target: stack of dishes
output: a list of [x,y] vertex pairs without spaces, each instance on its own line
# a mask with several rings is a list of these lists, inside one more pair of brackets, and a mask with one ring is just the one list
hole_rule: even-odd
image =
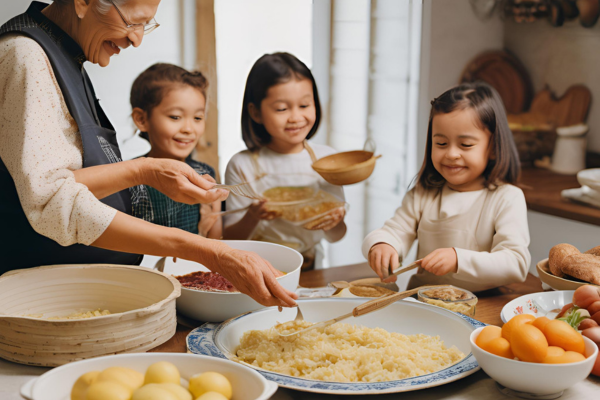
[[583,187],[578,188],[562,190],[561,195],[562,197],[573,201],[580,202],[600,208],[600,168],[593,169],[588,169],[577,172],[577,180]]

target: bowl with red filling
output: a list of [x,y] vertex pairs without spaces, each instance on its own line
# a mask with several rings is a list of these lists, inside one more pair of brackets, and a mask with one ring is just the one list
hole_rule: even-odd
[[[202,264],[184,259],[168,257],[160,260],[155,268],[172,275],[181,283],[181,296],[177,299],[176,306],[178,312],[185,316],[199,321],[214,322],[220,322],[244,313],[265,308],[248,296],[240,292],[223,276],[210,270]],[[276,278],[282,286],[291,291],[295,291],[298,286],[301,266],[303,259],[300,253],[288,247],[271,243],[245,240],[247,241],[222,241],[232,248],[242,250],[254,252],[271,263],[274,268],[282,272],[282,276]]]

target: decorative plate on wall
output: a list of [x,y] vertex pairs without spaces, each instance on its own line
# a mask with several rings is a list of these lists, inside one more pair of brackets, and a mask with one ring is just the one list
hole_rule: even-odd
[[533,96],[533,88],[530,77],[522,63],[514,56],[506,51],[491,51],[479,55],[467,64],[461,75],[460,83],[469,82],[482,81],[487,83],[496,89],[503,100],[507,113],[512,114],[522,113],[528,109]]

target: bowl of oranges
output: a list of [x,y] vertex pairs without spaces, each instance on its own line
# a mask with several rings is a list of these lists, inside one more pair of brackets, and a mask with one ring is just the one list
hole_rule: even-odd
[[566,322],[561,320],[552,320],[545,317],[537,317],[527,314],[521,314],[510,319],[502,328],[490,325],[473,331],[470,338],[472,352],[482,369],[493,379],[500,384],[503,392],[514,396],[530,398],[543,395],[545,399],[558,398],[564,390],[585,379],[591,372],[598,355],[598,346],[591,340],[583,336]]

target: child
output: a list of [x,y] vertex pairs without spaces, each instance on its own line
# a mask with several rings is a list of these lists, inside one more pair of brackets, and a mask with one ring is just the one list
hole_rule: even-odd
[[364,239],[362,249],[372,269],[385,281],[394,281],[395,277],[388,278],[390,271],[398,268],[399,260],[406,256],[414,240],[418,239],[418,259],[422,259],[418,273],[410,278],[409,288],[430,284],[450,284],[473,291],[478,291],[525,280],[528,272],[530,260],[526,204],[523,192],[513,185],[519,177],[520,166],[516,149],[500,97],[494,89],[484,83],[471,83],[454,87],[432,101],[425,156],[415,187],[408,192],[394,217],[386,222],[382,228],[372,232]]
[[[263,55],[253,66],[248,76],[243,100],[242,117],[242,137],[248,149],[235,155],[228,164],[225,175],[226,184],[235,184],[252,181],[266,174],[311,174],[325,190],[343,199],[343,191],[341,187],[327,184],[311,167],[312,162],[304,143],[314,135],[318,128],[321,117],[321,111],[316,84],[312,74],[308,67],[294,56],[285,52]],[[313,267],[319,242],[324,238],[331,242],[339,241],[345,234],[344,211],[334,211],[331,220],[310,230],[292,225],[270,213],[263,202],[253,204],[250,199],[230,195],[226,202],[227,211],[251,206],[246,213],[236,213],[225,216],[224,236],[228,239],[249,239],[269,241],[289,245],[301,251],[305,258],[304,270]],[[324,145],[310,144],[318,158],[333,154],[334,150]],[[291,178],[290,187],[294,184]]]
[[[176,65],[159,63],[150,67],[137,77],[132,86],[130,100],[132,108],[132,117],[143,138],[147,139],[151,145],[151,150],[145,157],[166,158],[184,161],[201,175],[208,174],[214,179],[215,175],[214,169],[203,163],[193,160],[190,155],[196,146],[205,129],[206,97],[207,79],[199,72],[190,72]],[[220,212],[220,202],[207,205],[190,205],[176,202],[157,190],[147,187],[152,207],[152,221],[157,224],[170,227],[175,227],[210,238],[222,238],[222,222],[220,216],[212,211]]]

